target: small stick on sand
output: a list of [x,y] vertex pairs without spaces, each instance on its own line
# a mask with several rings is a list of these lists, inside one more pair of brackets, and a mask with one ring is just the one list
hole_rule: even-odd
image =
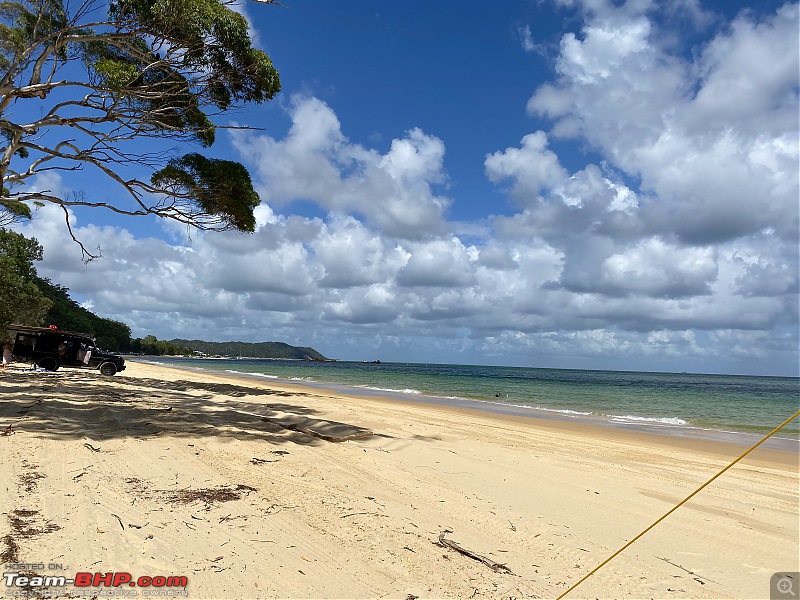
[[438,545],[448,548],[484,564],[496,572],[503,572],[514,575],[514,573],[504,564],[498,563],[486,557],[477,554],[462,547],[453,541],[445,539],[445,534],[453,531],[446,529],[439,534],[438,541]]
[[[668,558],[660,557],[656,557],[656,558],[682,570],[687,573],[696,577],[696,579],[703,579],[712,583],[718,583],[718,582],[702,576],[680,565],[670,561]],[[704,585],[706,584],[702,581],[698,581]]]

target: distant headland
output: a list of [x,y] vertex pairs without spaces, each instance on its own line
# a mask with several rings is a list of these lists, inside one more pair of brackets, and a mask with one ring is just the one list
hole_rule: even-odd
[[190,349],[197,354],[209,356],[243,357],[326,361],[331,360],[326,357],[311,347],[297,347],[281,342],[260,342],[256,343],[232,341],[226,342],[211,342],[200,340],[173,339],[169,343]]

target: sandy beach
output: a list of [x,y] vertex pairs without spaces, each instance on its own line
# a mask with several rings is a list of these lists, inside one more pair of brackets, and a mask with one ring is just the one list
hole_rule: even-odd
[[[733,444],[681,439],[559,421],[511,417],[478,411],[376,398],[348,397],[320,390],[129,362],[127,371],[110,379],[93,372],[30,373],[20,366],[0,374],[0,552],[4,564],[24,563],[19,571],[73,577],[77,572],[186,577],[188,598],[555,598],[744,450]],[[770,578],[777,571],[800,571],[798,454],[758,449],[570,594],[569,598],[769,598]],[[35,592],[42,597],[102,597],[96,587]],[[148,592],[184,593],[184,588],[146,588],[123,585],[110,591],[143,596]],[[441,537],[486,560],[481,561],[438,543]],[[24,590],[2,585],[0,598]]]

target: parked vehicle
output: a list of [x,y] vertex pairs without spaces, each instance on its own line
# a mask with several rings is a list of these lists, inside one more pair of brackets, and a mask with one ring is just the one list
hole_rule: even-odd
[[126,368],[124,359],[120,356],[104,352],[96,346],[95,338],[90,334],[60,330],[55,327],[36,327],[17,325],[9,325],[7,330],[16,334],[12,342],[12,354],[17,360],[29,362],[49,371],[56,371],[60,366],[99,370],[102,375],[112,376]]

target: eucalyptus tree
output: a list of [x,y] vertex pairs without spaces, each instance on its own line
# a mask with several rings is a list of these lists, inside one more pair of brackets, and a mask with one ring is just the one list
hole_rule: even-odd
[[33,262],[42,260],[42,248],[36,239],[27,238],[15,232],[0,229],[0,342],[4,341],[5,329],[9,323],[37,324],[53,304],[42,292],[37,284],[37,275]]
[[[268,55],[253,47],[246,19],[221,0],[12,0],[0,2],[0,172],[3,184],[0,199],[0,223],[30,216],[30,205],[55,204],[63,208],[69,229],[69,207],[102,207],[126,215],[157,215],[201,229],[255,230],[253,211],[260,201],[246,169],[239,163],[185,151],[211,147],[214,142],[220,114],[245,104],[269,101],[280,89],[280,78]],[[87,189],[65,192],[47,188],[48,177],[33,179],[47,173],[64,173],[78,170]]]

